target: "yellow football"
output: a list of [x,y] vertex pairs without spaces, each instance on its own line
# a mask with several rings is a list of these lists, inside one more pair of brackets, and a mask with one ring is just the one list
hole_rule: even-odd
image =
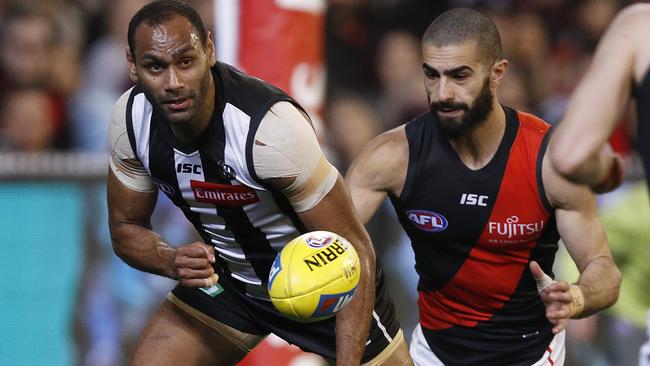
[[277,256],[271,268],[268,284],[269,295],[274,305],[279,312],[292,319],[305,322],[316,321],[328,318],[334,315],[352,300],[360,278],[360,265],[358,256],[353,246],[344,238],[334,233],[325,231],[314,231],[302,235],[289,242]]

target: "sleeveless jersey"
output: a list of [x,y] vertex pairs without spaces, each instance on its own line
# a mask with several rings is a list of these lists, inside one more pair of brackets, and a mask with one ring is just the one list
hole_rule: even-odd
[[552,209],[544,193],[541,175],[542,160],[546,147],[549,125],[534,116],[505,107],[506,124],[504,135],[495,155],[487,165],[478,170],[471,170],[463,163],[447,139],[441,132],[431,113],[423,114],[407,124],[405,129],[409,147],[409,160],[406,180],[401,197],[390,197],[401,223],[410,238],[415,253],[419,295],[420,324],[433,352],[447,365],[530,365],[541,358],[552,337],[551,328],[545,316],[545,308],[537,292],[536,283],[528,267],[530,260],[536,260],[545,272],[552,275],[552,267],[559,237]]
[[633,92],[636,99],[636,105],[638,120],[637,124],[638,134],[638,138],[637,147],[642,159],[649,187],[650,187],[650,68],[640,83]]
[[126,112],[127,131],[132,149],[158,187],[179,208],[198,231],[205,242],[214,245],[218,256],[217,266],[221,280],[232,278],[234,286],[252,297],[268,299],[267,285],[269,272],[276,255],[290,240],[306,231],[289,202],[282,193],[267,186],[257,176],[253,165],[252,152],[256,132],[261,120],[272,105],[280,101],[288,101],[300,108],[291,98],[278,89],[258,79],[248,76],[225,64],[217,63],[212,69],[215,85],[215,109],[207,128],[193,145],[180,145],[168,123],[161,118],[140,87],[136,86],[130,92]]

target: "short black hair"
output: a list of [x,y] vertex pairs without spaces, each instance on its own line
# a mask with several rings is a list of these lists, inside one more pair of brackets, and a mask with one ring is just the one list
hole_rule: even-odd
[[207,32],[204,24],[200,16],[196,10],[184,2],[179,0],[156,0],[142,7],[130,20],[128,30],[128,43],[131,53],[135,55],[135,33],[138,27],[143,23],[150,26],[162,24],[177,16],[181,16],[189,20],[198,33],[201,43],[205,46],[207,39]]
[[443,13],[434,19],[425,32],[421,42],[431,44],[437,47],[452,45],[457,45],[469,41],[475,41],[481,60],[485,65],[489,65],[496,61],[503,59],[503,53],[501,43],[500,35],[496,26],[492,19],[486,15],[473,9],[463,8],[456,8]]

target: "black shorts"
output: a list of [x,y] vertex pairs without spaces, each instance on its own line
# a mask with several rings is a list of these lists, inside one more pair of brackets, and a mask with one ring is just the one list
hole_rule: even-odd
[[[300,347],[303,351],[315,353],[329,359],[336,359],[335,330],[335,317],[318,322],[308,323],[297,322],[287,318],[277,311],[270,301],[261,300],[247,296],[238,288],[237,281],[227,276],[220,276],[219,283],[224,291],[212,296],[196,288],[190,288],[178,285],[172,292],[178,299],[202,313],[224,324],[243,332],[255,335],[265,335],[273,333],[290,343]],[[395,316],[394,306],[385,288],[382,271],[378,268],[376,286],[376,300],[372,318],[368,340],[362,359],[362,363],[370,361],[389,345],[391,341],[398,333],[400,326]]]

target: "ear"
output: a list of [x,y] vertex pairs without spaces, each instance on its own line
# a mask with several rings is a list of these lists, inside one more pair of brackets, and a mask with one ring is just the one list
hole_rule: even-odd
[[210,31],[207,32],[206,47],[206,51],[208,58],[208,59],[210,66],[214,66],[216,63],[216,52],[214,43],[212,35]]
[[131,51],[129,47],[126,47],[126,57],[129,70],[129,75],[130,79],[134,82],[138,82],[138,78],[136,70],[135,58]]
[[500,60],[496,61],[493,65],[491,69],[490,78],[490,87],[496,88],[500,83],[505,76],[507,71],[508,66],[508,62],[505,58]]

